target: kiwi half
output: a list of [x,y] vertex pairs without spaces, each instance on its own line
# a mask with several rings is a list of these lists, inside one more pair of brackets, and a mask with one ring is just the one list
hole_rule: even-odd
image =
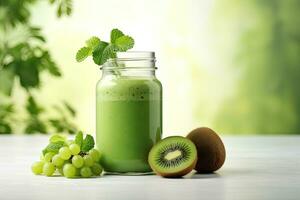
[[216,132],[209,128],[205,127],[201,127],[193,130],[187,136],[187,138],[191,140],[196,146],[197,150],[198,160],[195,169],[198,173],[210,173],[215,171],[222,167],[225,161],[226,153],[224,145],[221,139]]
[[185,175],[192,171],[195,166],[197,162],[197,151],[196,147],[193,142],[188,139],[184,137],[178,136],[170,136],[160,141],[154,146],[152,148],[150,152],[148,157],[148,161],[153,171],[160,175],[164,177],[180,177]]

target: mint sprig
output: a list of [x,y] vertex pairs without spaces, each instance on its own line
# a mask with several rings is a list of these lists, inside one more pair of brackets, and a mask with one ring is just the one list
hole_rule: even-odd
[[77,62],[81,62],[87,58],[88,56],[92,55],[95,64],[99,65],[103,65],[108,59],[117,57],[116,56],[116,52],[123,52],[133,48],[134,44],[134,40],[131,36],[126,35],[121,31],[117,29],[113,29],[111,32],[110,37],[110,43],[103,41],[102,41],[97,37],[94,36],[90,38],[90,39],[86,41],[86,46],[81,48],[77,51],[76,58]]
[[75,138],[75,142],[78,146],[79,145],[80,148],[83,142],[83,133],[84,132],[80,131],[76,134]]
[[95,143],[94,140],[94,138],[90,135],[88,133],[82,143],[81,149],[83,152],[87,152],[93,148],[94,148]]
[[83,138],[83,134],[81,130],[80,132],[78,132],[75,136],[75,140],[74,142],[81,148],[82,152],[87,152],[93,148],[94,148],[95,142],[93,136],[92,136],[88,134],[86,135],[84,139]]

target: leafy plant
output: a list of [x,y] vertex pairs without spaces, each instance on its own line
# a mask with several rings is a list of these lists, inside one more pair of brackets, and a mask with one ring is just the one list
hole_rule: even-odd
[[14,112],[14,106],[11,104],[0,104],[0,133],[11,133],[12,129],[10,122],[13,114]]
[[[75,133],[76,127],[71,121],[75,116],[77,112],[65,101],[61,107],[65,112],[58,112],[58,116],[47,119],[45,116],[49,110],[39,104],[32,94],[33,89],[36,92],[41,89],[41,74],[48,74],[54,77],[62,77],[61,71],[52,58],[50,53],[46,46],[46,40],[40,28],[32,25],[30,21],[30,7],[35,4],[38,0],[1,0],[0,9],[0,133],[9,133],[13,132],[15,120],[12,120],[20,110],[12,101],[14,88],[20,86],[25,92],[27,97],[27,101],[25,109],[26,114],[26,118],[18,120],[24,127],[24,132],[31,134],[37,132],[42,133],[46,133],[50,131]],[[57,7],[57,16],[59,17],[71,15],[72,10],[72,0],[49,0],[49,3]],[[4,103],[7,98],[10,103]],[[55,108],[60,106],[52,106],[56,110]]]

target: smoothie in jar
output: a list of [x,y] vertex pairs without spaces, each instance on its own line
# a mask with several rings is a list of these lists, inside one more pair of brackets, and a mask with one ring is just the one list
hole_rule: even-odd
[[[101,162],[106,172],[112,172],[122,173],[131,172],[135,172],[140,173],[152,171],[148,164],[148,154],[152,146],[161,139],[162,129],[162,89],[161,84],[154,75],[155,67],[142,67],[137,69],[130,66],[114,70],[102,77],[97,86],[97,101],[96,105],[97,109],[97,145],[103,154]],[[142,70],[144,72],[134,73],[137,70]],[[127,72],[122,74],[122,70]],[[140,65],[145,63],[138,62]],[[150,73],[145,71],[152,71]]]

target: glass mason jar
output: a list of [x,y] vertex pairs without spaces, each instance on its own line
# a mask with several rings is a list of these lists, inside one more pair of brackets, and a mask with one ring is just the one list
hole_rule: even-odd
[[119,173],[146,173],[152,171],[148,163],[148,154],[152,146],[161,139],[162,133],[162,85],[155,75],[155,56],[154,52],[135,52],[118,52],[116,58],[108,60],[102,67],[102,76],[97,85],[96,108],[96,134],[97,146],[102,153],[101,162],[106,172]]

